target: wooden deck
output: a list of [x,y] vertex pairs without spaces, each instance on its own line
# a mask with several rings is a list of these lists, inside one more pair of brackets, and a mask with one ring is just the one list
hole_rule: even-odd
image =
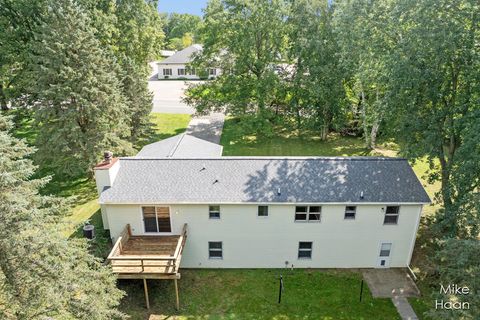
[[112,270],[119,278],[128,279],[180,279],[179,269],[183,250],[187,236],[187,226],[185,223],[181,235],[157,236],[132,236],[129,225],[128,224],[116,242],[108,258],[112,266]]

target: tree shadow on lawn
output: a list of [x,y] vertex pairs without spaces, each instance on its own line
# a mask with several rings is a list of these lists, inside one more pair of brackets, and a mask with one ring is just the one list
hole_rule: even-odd
[[367,156],[372,155],[370,150],[364,148],[364,141],[358,137],[342,136],[337,133],[331,133],[326,141],[322,141],[316,132],[306,130],[301,132],[298,130],[291,130],[278,126],[275,127],[275,135],[271,137],[264,137],[254,132],[250,132],[243,128],[240,120],[234,118],[232,119],[226,119],[222,136],[221,143],[224,147],[224,151],[223,155],[228,156]]
[[[366,285],[364,286],[363,301],[359,302],[361,275],[355,272],[340,270],[298,269],[293,270],[275,269],[181,269],[182,277],[179,281],[180,311],[175,310],[175,294],[173,280],[148,280],[151,310],[146,310],[142,280],[119,280],[119,287],[127,293],[121,304],[122,311],[130,315],[132,319],[280,319],[301,319],[305,320],[328,319],[399,319],[395,308],[389,299],[373,299]],[[281,304],[278,304],[279,274],[283,275],[285,286]]]

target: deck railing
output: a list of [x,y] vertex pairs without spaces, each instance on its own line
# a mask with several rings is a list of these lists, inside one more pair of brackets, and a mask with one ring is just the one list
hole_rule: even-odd
[[[187,224],[184,224],[182,231],[178,239],[175,251],[170,255],[152,255],[148,254],[142,255],[138,255],[122,254],[123,248],[132,236],[130,225],[128,223],[120,235],[107,259],[110,261],[112,267],[112,271],[119,274],[132,273],[176,274],[179,268],[184,246],[187,238]],[[161,239],[161,235],[157,237]]]

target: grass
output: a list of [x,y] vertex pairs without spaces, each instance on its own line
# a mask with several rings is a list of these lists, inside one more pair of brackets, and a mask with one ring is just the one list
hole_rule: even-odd
[[[150,280],[149,287],[151,308],[149,313],[145,308],[142,281],[120,281],[119,286],[128,293],[121,305],[122,310],[129,314],[132,320],[140,319],[158,320],[163,319],[181,320],[192,319],[273,319],[281,320],[306,319],[318,320],[327,319],[386,319],[391,320],[399,318],[395,308],[389,299],[373,299],[366,285],[364,286],[363,301],[359,302],[361,274],[348,271],[306,269],[284,270],[258,269],[183,270],[179,286],[181,306],[178,312],[174,309],[175,303],[175,295],[172,281]],[[281,304],[277,303],[279,283],[278,278],[282,272],[285,287]]]
[[191,116],[187,114],[172,114],[156,113],[152,113],[150,119],[150,131],[146,139],[142,140],[137,147],[137,149],[141,149],[144,145],[159,141],[185,132],[189,122],[190,122]]

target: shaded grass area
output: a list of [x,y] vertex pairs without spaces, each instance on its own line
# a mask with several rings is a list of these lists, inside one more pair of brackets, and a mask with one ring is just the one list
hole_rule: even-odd
[[[364,286],[363,301],[359,302],[361,274],[348,271],[305,269],[286,270],[258,269],[233,269],[213,270],[204,269],[200,270],[182,270],[182,278],[179,282],[180,300],[180,311],[175,311],[175,297],[173,281],[159,280],[149,280],[149,287],[151,307],[150,313],[145,309],[142,280],[119,281],[119,287],[128,293],[120,307],[130,315],[132,319],[251,319],[276,319],[280,320],[299,319],[359,319],[386,319],[390,320],[399,319],[397,312],[390,299],[373,299],[367,287]],[[285,288],[281,304],[278,304],[279,274],[283,275]]]
[[[392,157],[396,156],[399,148],[393,141],[387,140],[380,138],[378,142],[378,148],[374,150],[369,150],[364,147],[364,140],[358,137],[342,136],[338,134],[330,134],[326,141],[322,141],[317,133],[309,131],[304,131],[292,130],[279,127],[275,128],[275,136],[270,138],[261,137],[253,132],[246,132],[240,120],[236,118],[226,119],[221,139],[221,143],[224,147],[223,152],[223,156],[387,156]],[[413,163],[413,169],[432,200],[436,192],[440,191],[440,183],[429,184],[426,177],[429,166],[426,159],[419,159]],[[439,207],[438,205],[429,205],[424,208],[425,214],[433,214]]]

